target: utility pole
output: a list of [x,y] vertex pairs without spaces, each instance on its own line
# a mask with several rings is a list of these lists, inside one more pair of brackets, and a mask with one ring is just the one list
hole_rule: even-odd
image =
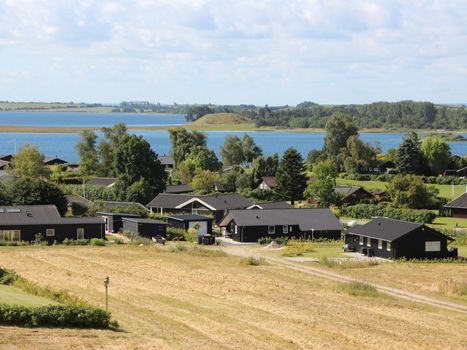
[[108,289],[109,281],[109,277],[107,277],[104,279],[105,295],[105,299],[106,311],[108,314]]

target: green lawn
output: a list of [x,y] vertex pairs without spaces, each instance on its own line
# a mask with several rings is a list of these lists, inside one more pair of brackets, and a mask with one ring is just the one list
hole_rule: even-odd
[[0,305],[1,303],[5,304],[29,306],[39,306],[52,304],[56,304],[56,303],[47,298],[31,295],[15,287],[6,285],[0,285]]
[[[445,185],[431,184],[427,184],[427,186],[431,186],[437,188],[439,191],[439,196],[444,198],[451,199],[456,197],[464,193],[466,189],[466,185]],[[387,182],[377,181],[361,181],[345,179],[337,178],[336,180],[338,185],[339,184],[356,185],[361,186],[370,191],[379,190],[385,190]]]

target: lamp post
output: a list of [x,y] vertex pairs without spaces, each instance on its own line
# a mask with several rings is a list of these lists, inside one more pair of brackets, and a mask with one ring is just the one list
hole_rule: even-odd
[[106,277],[104,280],[105,294],[105,298],[106,312],[108,312],[108,289],[109,281],[109,277]]

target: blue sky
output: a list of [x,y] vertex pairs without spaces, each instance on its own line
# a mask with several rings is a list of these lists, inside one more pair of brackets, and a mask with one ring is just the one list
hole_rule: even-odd
[[410,99],[449,103],[467,102],[467,1],[445,0],[372,1],[368,0],[138,0],[129,1],[84,0],[0,0],[0,100],[114,102],[125,100],[144,100],[168,103],[216,103],[227,104],[248,103],[263,105],[295,104],[305,100],[323,103],[364,103],[373,101]]

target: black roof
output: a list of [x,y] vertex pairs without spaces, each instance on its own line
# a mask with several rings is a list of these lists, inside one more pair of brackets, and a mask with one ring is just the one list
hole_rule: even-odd
[[301,231],[308,231],[315,230],[320,231],[324,230],[333,231],[339,231],[343,229],[342,225],[334,214],[327,208],[295,208],[291,209],[274,209],[252,210],[230,210],[218,226],[228,226],[233,221],[240,226],[263,226],[298,225]]
[[334,188],[335,192],[341,194],[345,197],[347,197],[361,190],[368,193],[369,194],[365,189],[360,186],[350,185],[336,185]]
[[249,207],[248,208],[248,209],[252,209],[256,208],[261,209],[290,209],[294,208],[294,206],[285,201],[276,201],[278,202],[273,202],[257,203]]
[[150,207],[159,207],[171,209],[179,209],[192,202],[199,201],[202,205],[206,205],[209,209],[214,210],[238,209],[250,207],[253,204],[250,200],[238,194],[227,194],[217,195],[199,196],[176,194],[161,193],[154,198],[147,206]]
[[70,205],[73,203],[79,203],[87,206],[88,205],[89,205],[93,202],[81,196],[77,195],[66,195],[67,200],[69,205]]
[[9,161],[11,161],[13,157],[13,154],[3,153],[4,154],[0,154],[0,160]]
[[467,209],[467,192],[466,192],[461,195],[457,197],[451,201],[447,203],[444,207],[448,208],[452,208]]
[[117,179],[116,178],[106,177],[93,177],[88,180],[86,184],[89,185],[112,186],[111,185],[115,183]]
[[172,219],[178,221],[207,221],[214,220],[211,218],[206,216],[194,215],[176,215],[172,216],[169,216],[168,219]]
[[70,218],[62,218],[54,205],[31,205],[27,206],[0,206],[0,226],[5,225],[11,226],[32,225],[63,224],[95,223],[102,223],[102,218],[98,217]]
[[168,225],[168,223],[163,221],[146,218],[133,218],[125,217],[121,219],[124,221],[128,221],[138,223],[153,224],[164,225]]
[[108,212],[98,212],[95,214],[103,216],[117,216],[124,217],[139,218],[140,216],[141,215],[126,213]]
[[421,228],[425,230],[433,232],[445,237],[450,240],[453,239],[441,233],[422,224],[399,220],[386,218],[377,218],[363,225],[354,227],[348,229],[348,234],[369,237],[377,239],[381,239],[387,241],[394,241],[403,236],[416,230]]
[[193,192],[193,189],[191,185],[185,184],[181,184],[179,185],[170,185],[166,186],[165,194],[166,193],[171,193],[175,194],[182,193],[186,193]]
[[55,156],[46,156],[44,159],[44,164],[55,163],[64,164],[68,162],[64,160]]

